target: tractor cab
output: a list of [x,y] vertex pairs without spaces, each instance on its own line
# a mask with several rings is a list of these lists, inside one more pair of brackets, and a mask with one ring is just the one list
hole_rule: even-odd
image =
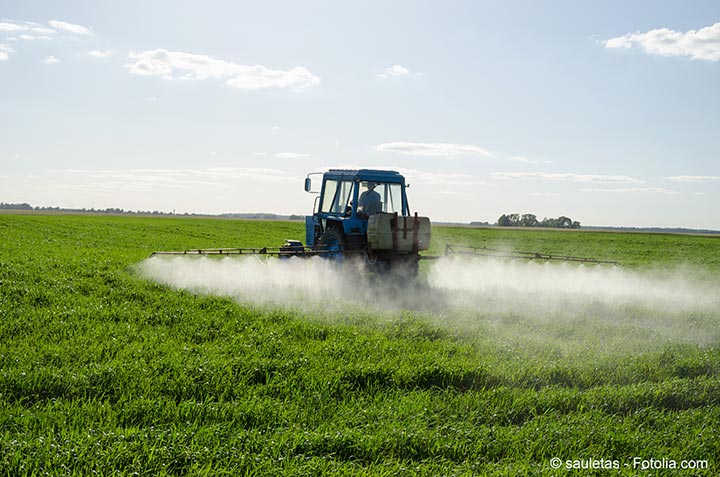
[[[370,216],[379,213],[395,214],[406,217],[410,215],[406,194],[405,178],[396,171],[373,170],[369,169],[353,170],[330,169],[327,173],[310,173],[305,181],[305,191],[319,194],[315,201],[313,216],[306,216],[306,243],[310,246],[335,246],[352,250],[363,249],[367,244],[368,220]],[[312,176],[322,174],[322,182],[318,190],[313,190]]]

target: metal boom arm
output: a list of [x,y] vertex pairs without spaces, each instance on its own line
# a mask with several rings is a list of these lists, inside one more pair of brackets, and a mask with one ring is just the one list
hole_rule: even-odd
[[596,258],[548,254],[536,252],[516,251],[509,251],[482,247],[462,246],[446,244],[445,256],[460,255],[482,256],[489,257],[515,259],[561,261],[601,264],[610,264],[619,266],[619,262],[608,260],[601,260]]

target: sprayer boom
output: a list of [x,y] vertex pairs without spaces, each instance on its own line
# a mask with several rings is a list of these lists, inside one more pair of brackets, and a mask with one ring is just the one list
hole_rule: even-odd
[[200,249],[192,249],[177,251],[159,251],[153,252],[151,256],[162,255],[280,255],[280,248],[272,248],[265,247],[261,248],[222,248]]
[[542,260],[551,261],[562,261],[601,264],[610,264],[619,266],[619,262],[608,260],[602,260],[594,258],[563,255],[555,255],[536,252],[516,251],[508,251],[483,247],[475,247],[446,244],[445,256],[462,255],[479,256],[508,259]]
[[322,246],[312,247],[304,246],[301,242],[293,240],[288,240],[283,246],[279,247],[245,248],[222,248],[192,249],[177,251],[157,251],[152,253],[151,256],[162,255],[197,255],[201,256],[206,255],[250,255],[273,256],[283,258],[288,258],[292,256],[301,257],[321,256],[331,254],[356,254],[360,252],[356,250],[336,250],[338,249]]

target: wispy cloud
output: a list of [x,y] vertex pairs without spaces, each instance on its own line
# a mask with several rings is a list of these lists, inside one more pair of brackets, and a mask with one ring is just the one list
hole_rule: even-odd
[[107,58],[111,56],[112,52],[113,51],[109,49],[107,50],[93,50],[88,52],[87,55],[94,58]]
[[603,175],[586,174],[564,173],[521,172],[495,172],[491,174],[492,179],[507,180],[536,180],[562,182],[599,183],[643,183],[640,179],[627,176]]
[[305,158],[310,156],[310,154],[303,153],[289,152],[280,152],[282,153],[278,153],[274,154],[274,157],[281,159],[298,159]]
[[23,33],[27,34],[48,35],[56,33],[55,30],[34,22],[10,22],[6,21],[4,22],[0,22],[0,33],[11,33],[16,34]]
[[13,23],[5,22],[0,22],[0,33],[16,33],[21,32],[25,30],[25,27],[22,25]]
[[[411,168],[401,167],[390,164],[375,165],[371,168],[383,170],[393,170],[397,171],[405,177],[407,184],[436,185],[445,187],[452,186],[470,186],[487,185],[486,182],[466,173],[459,173],[447,172],[441,173]],[[354,170],[367,168],[367,165],[346,163],[344,164],[333,164],[322,167],[319,169],[329,169],[333,168],[348,169]]]
[[682,175],[680,176],[676,176],[666,177],[666,179],[677,182],[691,182],[695,183],[704,182],[720,182],[720,176],[700,176]]
[[257,168],[212,167],[196,169],[132,169],[110,170],[77,170],[69,169],[57,171],[49,171],[54,175],[63,174],[76,177],[87,187],[93,190],[112,191],[125,191],[146,192],[160,189],[181,190],[193,190],[198,187],[206,187],[226,189],[234,189],[240,181],[244,181],[276,183],[297,183],[297,177],[289,176],[287,172],[275,169]]
[[0,43],[0,61],[6,61],[9,59],[11,54],[13,54],[15,50],[8,45],[3,43]]
[[125,65],[131,74],[143,76],[158,76],[165,80],[190,80],[223,79],[228,86],[240,89],[253,90],[269,88],[279,88],[297,91],[320,84],[320,79],[305,68],[300,66],[287,70],[271,70],[261,65],[247,66],[218,59],[205,55],[171,51],[163,49],[156,49],[139,52],[132,52],[128,55],[131,62]]
[[529,164],[551,164],[553,161],[542,159],[534,159],[528,158],[524,156],[509,156],[508,161]]
[[47,23],[57,30],[57,31],[79,35],[91,36],[92,32],[90,28],[80,25],[62,21],[56,20],[52,20]]
[[486,185],[486,182],[478,179],[469,174],[461,173],[440,173],[411,169],[399,168],[398,171],[407,178],[408,183],[427,185],[452,186],[471,186]]
[[11,41],[15,42],[20,40],[24,41],[45,40],[53,40],[54,38],[50,36],[46,35],[39,35],[35,36],[28,34],[22,34],[17,37],[11,37],[7,38],[7,41]]
[[664,56],[687,56],[694,59],[710,61],[720,61],[720,21],[710,26],[696,30],[689,30],[685,32],[680,32],[665,28],[655,29],[642,33],[638,32],[625,34],[605,41],[605,48],[628,48],[641,47],[646,53]]
[[384,73],[378,75],[379,78],[386,79],[393,78],[402,77],[410,75],[410,70],[407,68],[400,65],[396,65],[387,68]]
[[61,63],[61,60],[52,55],[50,55],[43,60],[44,63],[49,65],[53,65]]
[[676,191],[668,189],[653,187],[646,187],[642,188],[638,187],[639,188],[585,188],[581,189],[580,188],[581,192],[600,193],[651,193],[672,194],[676,194]]
[[380,152],[388,152],[405,155],[422,156],[446,157],[462,155],[472,155],[488,157],[492,157],[492,154],[486,149],[479,146],[464,144],[436,143],[393,142],[378,145],[373,148]]
[[[42,40],[65,40],[69,38],[77,38],[77,36],[92,36],[92,32],[90,28],[79,25],[57,20],[52,20],[48,22],[48,26],[33,22],[25,21],[21,22],[6,20],[0,23],[0,34],[10,34],[14,36],[4,38],[6,42],[11,42]],[[15,50],[9,47],[5,42],[0,45],[0,61],[6,61]],[[50,64],[54,64],[60,61],[53,61],[51,56],[46,58],[46,63]]]

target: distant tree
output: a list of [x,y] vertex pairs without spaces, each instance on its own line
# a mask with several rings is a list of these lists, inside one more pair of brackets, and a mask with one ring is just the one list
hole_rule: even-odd
[[509,217],[505,214],[503,214],[498,218],[497,225],[505,227],[513,225]]
[[577,229],[581,228],[580,222],[574,221],[570,218],[565,216],[561,216],[557,218],[543,218],[540,222],[535,214],[525,214],[519,215],[521,214],[503,214],[498,218],[497,225],[507,227],[513,226],[534,227],[557,228],[568,228]]
[[520,220],[520,224],[524,227],[535,227],[539,225],[537,218],[534,214],[523,214]]

